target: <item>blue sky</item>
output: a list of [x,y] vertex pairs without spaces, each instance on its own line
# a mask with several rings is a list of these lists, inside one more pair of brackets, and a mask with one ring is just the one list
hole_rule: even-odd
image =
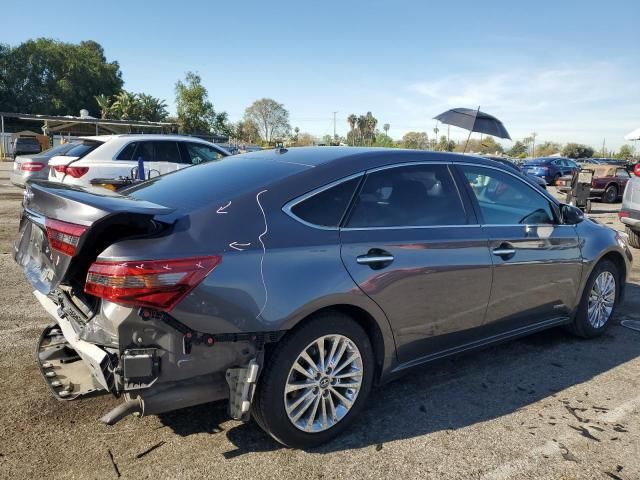
[[[636,0],[519,2],[512,1],[325,1],[321,2],[255,1],[216,2],[155,0],[151,2],[31,2],[28,10],[14,1],[4,7],[0,42],[15,45],[27,39],[42,36],[73,42],[91,38],[103,45],[108,59],[120,62],[126,89],[164,98],[174,110],[174,84],[188,69],[199,72],[217,110],[226,110],[233,121],[240,119],[245,108],[256,99],[269,96],[284,104],[291,114],[291,125],[318,136],[333,132],[333,111],[337,111],[337,133],[347,133],[347,114],[372,111],[381,124],[390,123],[390,134],[397,139],[410,130],[433,132],[434,116],[451,107],[478,107],[501,118],[515,140],[537,131],[539,140],[576,141],[616,148],[624,142],[622,136],[640,126],[640,2]],[[452,138],[464,138],[464,131],[451,128]]]

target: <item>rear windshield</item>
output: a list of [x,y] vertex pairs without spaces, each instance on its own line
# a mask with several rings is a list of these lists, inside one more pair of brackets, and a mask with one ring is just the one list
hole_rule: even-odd
[[73,143],[68,143],[55,146],[46,150],[41,154],[49,157],[63,155],[68,151],[79,144],[75,142]]
[[249,193],[257,193],[282,178],[306,169],[305,166],[276,162],[258,157],[246,158],[230,156],[214,162],[209,162],[176,171],[165,175],[159,176],[135,186],[124,189],[122,193],[136,199],[149,201],[160,205],[177,208],[186,211],[212,204],[217,201],[230,199]]
[[16,139],[16,144],[24,145],[28,144],[35,145],[39,145],[39,143],[36,138],[28,137],[21,137]]
[[72,157],[82,157],[86,155],[93,150],[104,143],[102,142],[91,140],[84,140],[79,143],[62,155]]

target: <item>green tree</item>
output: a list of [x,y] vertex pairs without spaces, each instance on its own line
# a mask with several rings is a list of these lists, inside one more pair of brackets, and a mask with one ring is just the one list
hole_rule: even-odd
[[109,97],[120,91],[123,83],[118,62],[108,62],[100,45],[93,41],[83,41],[78,44],[67,43],[45,38],[40,38],[35,40],[29,40],[15,47],[0,44],[0,111],[47,114],[48,115],[78,115],[81,109],[86,108],[97,117],[100,110],[95,97],[102,95]]
[[510,149],[506,151],[506,154],[511,157],[518,158],[519,158],[523,155],[526,155],[527,151],[527,146],[521,141],[516,141]]
[[95,97],[96,102],[98,106],[100,113],[100,118],[104,119],[109,118],[111,107],[112,102],[111,98],[102,94]]
[[[472,152],[484,154],[494,154],[503,152],[503,148],[493,137],[487,136],[482,138],[482,140],[478,139],[470,139],[466,147],[466,152]],[[464,151],[465,146],[465,142],[461,142],[460,144],[456,145],[455,151],[461,152]]]
[[426,132],[407,132],[402,139],[402,145],[404,148],[413,149],[424,150],[428,148],[429,144],[428,136]]
[[275,141],[288,135],[291,129],[289,122],[289,112],[285,109],[283,105],[270,98],[263,98],[256,101],[245,110],[244,119],[251,122],[256,126],[261,137],[266,143],[271,144]]
[[355,145],[355,130],[357,123],[358,117],[354,114],[350,114],[347,118],[347,119],[350,129],[347,136],[348,140],[349,138],[351,139],[349,143],[352,145]]
[[563,156],[576,159],[581,158],[587,158],[592,157],[594,153],[594,149],[591,147],[583,144],[571,143],[567,143],[562,150],[562,154]]
[[147,121],[160,122],[165,120],[168,116],[167,106],[165,101],[147,94],[141,93],[138,94],[136,99],[137,101],[138,119]]
[[441,151],[453,152],[456,147],[456,142],[452,140],[448,140],[446,136],[442,134],[439,141],[436,146],[436,150]]
[[299,133],[298,138],[295,144],[295,146],[312,146],[316,144],[316,140],[314,136],[309,133],[305,132],[301,132],[303,133]]
[[133,119],[134,120],[138,118],[138,113],[137,95],[123,90],[114,97],[114,100],[110,108],[110,113],[118,119],[125,120]]
[[535,146],[535,153],[537,157],[544,157],[553,155],[562,151],[562,147],[559,143],[548,141],[546,141]]
[[229,135],[232,129],[229,125],[226,113],[216,113],[213,104],[209,101],[207,89],[202,84],[201,76],[193,72],[186,72],[184,81],[177,81],[175,85],[176,101],[176,107],[180,132],[183,133],[213,133]]
[[257,128],[253,122],[246,120],[242,120],[237,123],[234,127],[232,132],[232,136],[238,141],[247,143],[252,144],[259,142],[260,138],[259,132]]
[[632,157],[633,157],[634,151],[633,147],[627,144],[621,146],[617,154],[616,155],[617,158],[624,159],[628,159]]
[[386,133],[382,133],[381,135],[379,132],[376,136],[374,146],[377,147],[384,147],[391,148],[396,146],[396,145],[393,139],[388,135]]

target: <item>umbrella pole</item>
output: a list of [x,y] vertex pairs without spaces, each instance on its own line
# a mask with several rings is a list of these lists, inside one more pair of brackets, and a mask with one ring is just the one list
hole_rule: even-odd
[[467,153],[466,152],[466,151],[470,137],[472,133],[472,131],[470,131],[468,135],[468,137],[465,143],[465,148],[464,146],[463,154]]
[[475,121],[476,123],[477,116],[480,110],[480,106],[479,105],[476,114],[475,118],[474,116],[474,121],[471,129],[470,130],[468,137],[466,141],[464,150],[463,151],[463,155],[464,153],[465,155],[468,144],[471,135],[474,130],[475,126]]

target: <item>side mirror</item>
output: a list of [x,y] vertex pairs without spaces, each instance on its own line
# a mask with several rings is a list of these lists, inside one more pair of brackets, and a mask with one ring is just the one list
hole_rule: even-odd
[[583,221],[585,217],[583,211],[576,207],[572,205],[566,204],[562,204],[561,209],[562,223],[569,225],[575,225]]

